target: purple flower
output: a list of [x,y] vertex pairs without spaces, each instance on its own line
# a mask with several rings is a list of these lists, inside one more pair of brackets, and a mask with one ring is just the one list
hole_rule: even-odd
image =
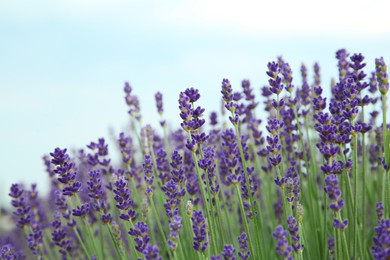
[[376,78],[376,74],[375,72],[371,72],[371,77],[369,79],[369,87],[368,91],[372,94],[375,94],[378,88],[378,86]]
[[245,99],[248,101],[253,101],[255,99],[255,95],[251,92],[253,92],[253,88],[251,87],[250,82],[249,80],[243,80],[241,84],[243,89],[243,94],[245,95]]
[[281,256],[287,259],[291,256],[292,250],[292,248],[288,243],[287,237],[288,233],[289,232],[285,231],[281,225],[278,225],[273,233],[274,240],[275,238],[276,240],[276,252]]
[[388,92],[389,88],[389,77],[387,71],[387,66],[384,61],[383,57],[375,59],[376,72],[376,76],[380,93],[383,95],[384,95]]
[[278,63],[274,62],[270,62],[267,64],[268,70],[266,73],[270,78],[269,80],[270,90],[273,93],[278,95],[282,92],[283,88],[282,80],[279,76],[280,70]]
[[163,190],[166,196],[167,196],[167,200],[164,204],[165,210],[166,208],[166,213],[169,218],[172,218],[173,216],[178,214],[178,206],[182,197],[185,195],[185,189],[180,187],[172,180],[169,180],[165,185],[161,186],[162,192]]
[[236,258],[234,254],[235,254],[236,250],[232,244],[225,244],[223,250],[224,251],[220,254],[222,255],[224,260],[235,260]]
[[164,148],[159,148],[157,152],[156,153],[156,169],[158,173],[158,176],[163,184],[164,184],[171,178],[169,173],[170,171],[169,162],[167,157],[167,153],[166,153]]
[[222,82],[222,88],[221,92],[223,96],[223,100],[227,103],[230,103],[233,99],[233,92],[232,87],[229,80],[224,78]]
[[374,259],[388,259],[390,256],[390,221],[389,219],[384,219],[379,222],[379,224],[375,229],[376,235],[373,239],[375,245],[371,247],[371,249]]
[[155,95],[155,98],[157,110],[160,115],[164,114],[163,113],[163,96],[161,92],[157,92]]
[[330,236],[328,239],[328,250],[330,255],[333,256],[334,254],[334,248],[335,244],[334,237]]
[[174,182],[175,181],[179,185],[184,183],[185,178],[184,171],[182,167],[183,157],[179,154],[177,150],[175,150],[171,156],[171,162],[170,164],[172,169],[171,172],[171,176]]
[[65,185],[62,191],[65,196],[72,196],[80,190],[81,183],[75,180],[76,176],[75,165],[70,159],[69,155],[66,153],[67,149],[55,148],[54,152],[49,154],[53,157],[52,158],[51,162],[55,165],[55,169],[53,170],[58,176],[58,181]]
[[143,253],[144,255],[146,260],[161,260],[162,258],[159,254],[159,250],[158,246],[149,244],[144,248]]
[[217,113],[215,112],[211,112],[210,115],[210,125],[212,126],[216,126],[218,123],[217,117]]
[[349,221],[348,223],[348,219],[342,220],[337,219],[339,218],[334,218],[333,225],[335,228],[343,230],[347,228]]
[[77,208],[72,210],[72,215],[75,216],[81,217],[85,217],[85,215],[89,212],[90,208],[90,207],[88,203],[85,203],[81,205],[81,207],[79,206],[75,207]]
[[169,247],[173,250],[175,250],[177,247],[177,242],[179,238],[179,232],[182,228],[182,223],[181,225],[182,217],[176,215],[170,220],[169,227],[170,231],[168,243]]
[[296,253],[300,251],[303,250],[304,245],[300,243],[299,227],[297,221],[293,216],[289,216],[287,220],[288,228],[288,230],[290,234],[292,242],[292,247]]
[[237,184],[239,183],[242,177],[241,174],[240,170],[236,170],[239,160],[239,153],[237,141],[234,130],[230,128],[223,131],[222,136],[223,141],[222,142],[222,147],[223,151],[224,159],[223,161],[227,168],[227,172],[225,173],[224,174],[228,183]]
[[291,67],[290,66],[288,63],[284,63],[281,67],[281,73],[283,77],[283,83],[285,84],[285,88],[288,92],[292,93],[293,89],[292,80],[293,80]]
[[12,244],[6,243],[8,244],[3,245],[0,250],[0,258],[6,260],[21,260],[26,258],[21,252],[17,251],[16,250]]
[[334,201],[339,199],[341,195],[341,191],[339,185],[339,183],[337,175],[331,174],[332,175],[327,175],[325,179],[325,187],[324,189],[326,193],[327,193],[330,200]]
[[340,81],[343,81],[346,77],[348,73],[349,67],[349,63],[347,60],[349,53],[347,53],[346,49],[341,49],[336,52],[336,59],[338,59],[339,78]]
[[216,166],[215,161],[214,162],[215,156],[214,147],[210,146],[208,146],[203,149],[203,158],[199,159],[198,163],[200,168],[204,170],[207,175],[208,183],[208,187],[210,187],[210,191],[212,195],[218,194],[220,186],[218,184],[216,175],[214,171]]
[[251,253],[249,250],[248,245],[248,238],[246,233],[244,231],[242,234],[237,237],[240,247],[240,252],[239,250],[238,254],[241,259],[248,259]]
[[138,213],[132,208],[134,204],[134,203],[130,196],[130,192],[128,188],[127,189],[128,183],[125,179],[125,178],[122,177],[114,183],[114,187],[113,192],[115,195],[114,194],[114,198],[117,203],[116,202],[116,207],[121,211],[120,216],[119,214],[120,219],[127,220],[133,219],[137,217]]
[[196,251],[200,251],[202,252],[207,248],[208,244],[207,237],[206,224],[205,219],[201,210],[194,210],[191,219],[193,223],[193,231],[194,235],[193,240],[194,238],[193,246]]
[[135,249],[136,247],[136,250],[142,253],[143,253],[150,239],[148,235],[149,230],[148,225],[144,222],[137,222],[136,224],[135,222],[134,228],[130,228],[129,232],[128,232],[131,236],[135,237],[134,240],[136,244]]
[[128,107],[129,108],[128,113],[137,120],[139,121],[141,120],[140,107],[139,101],[137,96],[133,95],[131,95],[132,89],[132,88],[128,82],[125,82],[124,90],[125,94],[125,100]]
[[186,90],[180,93],[178,102],[179,101],[180,116],[183,121],[180,126],[187,132],[191,132],[197,130],[202,127],[205,121],[202,117],[204,112],[204,109],[200,107],[193,108],[193,103],[197,101],[200,97],[199,90],[192,88]]
[[18,184],[12,184],[9,195],[12,199],[11,201],[11,205],[15,208],[13,215],[17,217],[17,226],[23,229],[25,225],[29,225],[31,222],[34,216],[32,212],[31,211],[31,207],[25,194],[22,185]]
[[120,149],[121,154],[122,156],[122,160],[125,164],[130,165],[132,164],[133,160],[133,156],[135,153],[136,152],[134,147],[132,139],[130,136],[126,136],[122,131],[119,136],[118,142]]
[[380,201],[381,202],[377,202],[376,205],[376,211],[379,224],[384,218],[384,207],[382,202]]
[[192,103],[196,102],[200,97],[199,90],[197,89],[191,88],[187,88],[184,93],[188,96],[190,100],[188,100]]
[[74,248],[73,245],[73,238],[69,236],[67,231],[67,227],[62,225],[62,224],[58,215],[55,220],[50,223],[53,228],[52,234],[51,232],[53,242],[59,247],[59,251],[63,256],[70,255],[71,255]]
[[145,180],[148,184],[149,185],[147,190],[146,192],[148,196],[152,194],[153,193],[153,189],[151,188],[151,184],[152,186],[154,180],[153,169],[153,164],[151,156],[149,154],[145,154],[144,159],[143,166],[144,174],[145,174],[144,178]]
[[278,133],[284,125],[285,124],[281,121],[277,119],[271,119],[269,120],[268,120],[266,128],[268,131],[270,133],[274,135]]

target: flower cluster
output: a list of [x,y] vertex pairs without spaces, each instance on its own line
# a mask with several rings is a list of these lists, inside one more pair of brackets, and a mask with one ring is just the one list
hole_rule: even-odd
[[[389,79],[384,57],[375,60],[375,71],[368,73],[364,56],[359,53],[350,55],[344,48],[336,52],[338,79],[331,83],[330,94],[321,83],[320,65],[316,63],[311,68],[302,64],[300,71],[301,81],[298,85],[292,66],[281,57],[267,65],[268,84],[260,89],[265,103],[258,103],[256,90],[249,80],[243,80],[239,89],[234,91],[230,81],[224,78],[220,87],[222,106],[220,112],[210,112],[205,118],[205,109],[198,105],[201,97],[198,88],[188,88],[180,92],[178,101],[181,124],[175,128],[164,121],[163,93],[157,92],[154,97],[160,122],[154,127],[141,121],[140,103],[129,83],[124,85],[125,99],[130,115],[130,129],[111,136],[117,144],[109,149],[109,139],[101,138],[89,143],[86,149],[75,148],[70,152],[62,147],[43,157],[44,167],[50,179],[47,198],[39,194],[36,185],[13,184],[9,192],[12,209],[0,208],[0,259],[220,259],[328,259],[390,259],[390,190],[389,171],[390,167],[389,126],[387,122],[387,96]],[[261,123],[266,122],[267,136],[263,136]]]

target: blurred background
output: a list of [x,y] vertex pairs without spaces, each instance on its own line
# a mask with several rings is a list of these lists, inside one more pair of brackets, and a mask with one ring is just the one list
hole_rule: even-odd
[[249,78],[259,99],[261,87],[267,83],[266,64],[281,55],[292,66],[295,85],[300,83],[300,66],[302,62],[308,66],[310,80],[314,62],[320,62],[323,87],[328,90],[331,78],[338,76],[335,53],[339,48],[346,48],[350,53],[361,52],[366,58],[368,72],[374,70],[374,59],[381,56],[390,64],[390,2],[385,0],[363,1],[359,0],[329,1],[296,0],[290,1],[245,1],[199,0],[195,1],[99,0],[19,1],[0,1],[0,206],[5,206],[10,185],[16,182],[30,183],[37,182],[42,195],[47,193],[48,180],[41,157],[59,147],[73,149],[83,148],[100,137],[110,138],[110,132],[117,134],[128,127],[129,121],[123,93],[123,82],[129,81],[135,94],[140,98],[143,122],[158,126],[159,117],[155,109],[154,93],[162,90],[164,97],[165,115],[173,127],[178,127],[179,120],[177,102],[179,92],[188,87],[197,87],[202,95],[200,104],[205,107],[207,116],[212,110],[219,111],[220,89],[222,78],[229,78],[235,89],[241,88],[241,80]]

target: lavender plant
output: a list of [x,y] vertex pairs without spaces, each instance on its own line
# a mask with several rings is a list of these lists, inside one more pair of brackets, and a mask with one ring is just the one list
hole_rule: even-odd
[[[13,184],[10,188],[11,207],[0,210],[0,216],[5,226],[0,226],[0,259],[232,259],[390,259],[390,128],[387,124],[387,94],[389,87],[389,78],[385,61],[382,57],[375,60],[375,71],[367,73],[363,54],[350,55],[344,48],[336,52],[338,80],[333,80],[331,86],[322,86],[319,63],[313,65],[313,82],[308,77],[308,68],[303,64],[300,69],[301,83],[294,80],[292,67],[281,57],[268,63],[264,77],[268,76],[268,82],[257,95],[249,80],[242,80],[240,89],[234,89],[229,79],[223,79],[220,87],[222,108],[221,114],[210,112],[196,103],[202,96],[197,88],[187,88],[178,94],[178,116],[182,121],[178,128],[169,128],[164,115],[163,93],[155,93],[156,109],[160,117],[158,129],[143,124],[139,100],[129,83],[125,82],[124,93],[130,119],[130,130],[119,133],[116,147],[111,149],[103,137],[91,142],[83,149],[71,154],[64,148],[58,148],[44,157],[44,165],[50,179],[50,197],[40,196],[36,185]],[[118,149],[122,161],[116,164],[112,158],[112,149]]]

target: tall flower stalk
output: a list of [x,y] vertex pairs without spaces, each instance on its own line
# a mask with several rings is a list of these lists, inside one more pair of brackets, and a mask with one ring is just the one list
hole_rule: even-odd
[[[12,208],[0,208],[0,259],[155,259],[221,260],[226,259],[386,259],[390,257],[390,145],[390,131],[388,126],[386,97],[389,86],[387,67],[383,58],[375,59],[376,71],[366,80],[364,57],[361,53],[351,55],[344,49],[337,51],[338,74],[331,84],[331,95],[327,96],[327,88],[321,85],[320,66],[315,62],[312,81],[307,66],[301,65],[302,84],[298,86],[293,81],[293,67],[281,57],[267,65],[268,84],[260,89],[265,102],[258,102],[256,90],[248,80],[242,80],[240,90],[234,91],[229,80],[223,78],[221,90],[223,104],[222,117],[216,112],[209,113],[209,122],[205,118],[205,109],[199,105],[200,91],[190,87],[179,93],[179,109],[181,124],[176,128],[165,121],[162,92],[156,92],[155,100],[161,128],[141,124],[140,102],[127,82],[124,88],[132,128],[119,133],[114,149],[108,149],[109,139],[101,138],[87,145],[88,150],[56,148],[50,155],[44,156],[44,167],[50,179],[49,196],[42,196],[35,185],[13,184],[9,192]],[[115,160],[112,151],[116,148],[120,160]],[[267,134],[262,134],[262,121]],[[132,141],[139,140],[139,147]]]

